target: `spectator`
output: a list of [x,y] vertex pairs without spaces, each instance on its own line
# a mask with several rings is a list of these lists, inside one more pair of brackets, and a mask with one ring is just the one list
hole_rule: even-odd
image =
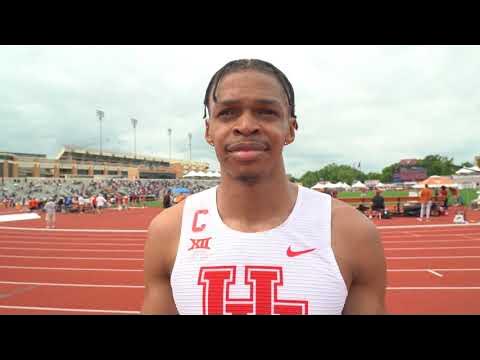
[[371,213],[370,218],[372,218],[372,216],[378,216],[379,219],[381,219],[383,212],[384,214],[385,208],[385,202],[383,197],[381,194],[381,190],[376,190],[376,194],[372,199],[372,206],[371,211],[372,209],[372,215]]
[[79,211],[80,213],[84,213],[85,205],[85,200],[83,196],[81,195],[78,196],[78,201]]
[[425,184],[425,188],[420,191],[420,199],[421,207],[420,216],[418,219],[419,221],[423,221],[424,214],[426,216],[426,220],[429,221],[430,217],[430,213],[432,202],[432,191],[429,187],[428,184]]
[[55,203],[51,197],[44,206],[44,209],[46,213],[46,218],[45,216],[46,224],[46,228],[55,228],[56,214],[56,207]]
[[441,202],[442,206],[444,209],[444,214],[447,215],[448,215],[448,192],[446,187],[445,186],[441,186],[440,192],[439,195],[439,201]]
[[453,187],[449,187],[450,195],[452,200],[451,204],[454,206],[458,205],[459,195],[459,190]]
[[163,200],[163,208],[168,208],[172,206],[171,189],[168,189],[167,193],[164,195]]
[[99,194],[96,198],[96,207],[97,213],[101,213],[107,202],[105,198],[104,198],[102,194]]
[[65,213],[65,211],[64,198],[63,197],[59,197],[58,202],[57,200],[57,205],[59,209],[62,213]]

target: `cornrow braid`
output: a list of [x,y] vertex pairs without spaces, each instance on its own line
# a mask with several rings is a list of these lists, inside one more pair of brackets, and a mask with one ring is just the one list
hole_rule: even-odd
[[295,109],[295,100],[293,87],[288,79],[282,71],[281,71],[272,64],[262,60],[256,59],[242,59],[229,62],[216,72],[211,79],[206,90],[204,100],[204,120],[207,116],[208,105],[210,93],[214,102],[217,102],[216,91],[220,80],[227,74],[239,71],[249,70],[253,70],[272,75],[280,82],[287,97],[289,108],[290,106],[290,116],[296,118]]

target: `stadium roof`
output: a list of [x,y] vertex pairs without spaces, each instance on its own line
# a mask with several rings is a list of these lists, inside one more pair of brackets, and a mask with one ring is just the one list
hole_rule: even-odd
[[96,156],[112,157],[135,160],[157,161],[162,162],[168,162],[173,164],[177,163],[182,164],[208,164],[204,162],[190,161],[173,159],[171,160],[150,155],[140,154],[126,153],[114,152],[107,150],[102,151],[102,153],[95,149],[90,149],[73,146],[69,145],[65,145],[58,154],[56,158],[57,160],[61,159],[65,152],[72,152],[80,154],[86,154]]

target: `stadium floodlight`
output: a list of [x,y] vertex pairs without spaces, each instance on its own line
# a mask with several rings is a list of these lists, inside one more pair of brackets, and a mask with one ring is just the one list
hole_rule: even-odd
[[100,110],[96,110],[96,114],[99,120],[100,126],[100,155],[102,155],[102,121],[104,117],[104,112]]
[[169,161],[171,161],[172,139],[172,129],[170,128],[168,129],[169,141]]
[[136,129],[138,122],[138,120],[133,118],[132,117],[131,121],[134,131],[134,157],[136,160]]
[[192,150],[191,143],[192,137],[192,133],[188,133],[189,145],[188,143],[189,147],[189,161],[193,160],[192,159]]

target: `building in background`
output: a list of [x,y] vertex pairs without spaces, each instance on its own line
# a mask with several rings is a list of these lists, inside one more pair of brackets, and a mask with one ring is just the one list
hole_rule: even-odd
[[169,161],[158,157],[102,151],[102,155],[96,150],[64,146],[55,158],[49,159],[46,155],[25,153],[0,152],[0,174],[1,178],[46,177],[62,178],[71,177],[95,177],[102,176],[135,179],[171,179],[180,178],[189,171],[208,171],[209,164],[202,162],[175,160]]
[[415,159],[404,159],[399,162],[399,167],[395,171],[393,175],[393,182],[398,183],[423,181],[423,180],[427,179],[427,170],[422,167],[417,165],[418,161]]

